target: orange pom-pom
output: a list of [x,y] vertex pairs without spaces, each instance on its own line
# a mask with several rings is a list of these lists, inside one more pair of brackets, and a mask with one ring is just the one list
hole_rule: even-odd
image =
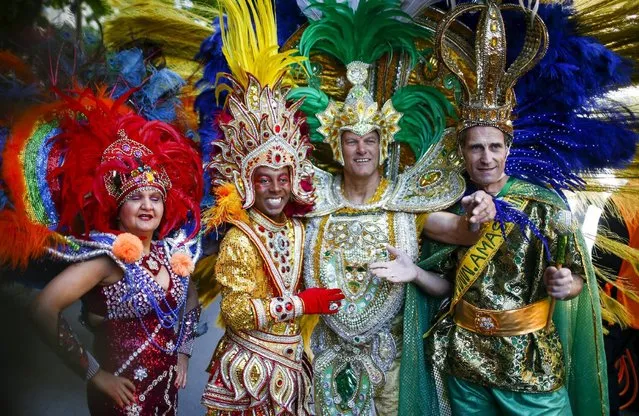
[[126,263],[133,263],[142,258],[143,250],[143,243],[138,237],[130,233],[121,233],[115,240],[112,247],[114,255],[119,259]]
[[178,252],[173,254],[170,261],[172,269],[176,274],[180,276],[185,277],[189,276],[194,270],[194,264],[191,258],[187,254],[180,252]]

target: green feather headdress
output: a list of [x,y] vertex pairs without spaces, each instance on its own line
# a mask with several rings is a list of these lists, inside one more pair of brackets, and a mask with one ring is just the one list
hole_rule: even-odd
[[310,22],[309,26],[304,32],[300,41],[299,49],[300,53],[306,56],[310,56],[312,52],[320,52],[333,56],[345,65],[351,62],[358,61],[370,64],[376,61],[385,54],[391,54],[395,52],[404,52],[409,54],[413,62],[417,62],[420,54],[415,45],[415,39],[427,37],[428,33],[425,29],[413,23],[411,17],[400,9],[401,1],[389,0],[366,0],[360,1],[357,10],[353,10],[348,4],[333,0],[327,0],[321,3],[315,0],[310,2],[310,8],[320,12],[322,16],[319,20]]
[[446,118],[454,114],[454,109],[443,94],[434,88],[423,86],[409,86],[399,89],[384,105],[381,111],[377,111],[378,105],[362,84],[367,80],[366,64],[373,64],[385,55],[405,54],[414,66],[422,57],[415,40],[429,38],[431,33],[414,22],[410,16],[401,10],[399,1],[379,0],[361,0],[356,11],[347,4],[329,0],[320,3],[316,0],[311,0],[309,8],[321,13],[322,18],[310,22],[299,40],[299,52],[307,57],[318,54],[331,56],[345,65],[350,71],[355,65],[359,79],[348,79],[354,85],[344,103],[332,101],[322,89],[317,74],[313,73],[310,61],[306,62],[309,79],[309,86],[293,89],[289,94],[288,99],[305,99],[300,109],[306,114],[312,141],[328,143],[332,149],[335,160],[341,163],[341,132],[348,129],[362,135],[376,128],[380,135],[380,163],[386,158],[390,143],[396,141],[408,145],[418,159],[430,146],[441,138],[446,125]]

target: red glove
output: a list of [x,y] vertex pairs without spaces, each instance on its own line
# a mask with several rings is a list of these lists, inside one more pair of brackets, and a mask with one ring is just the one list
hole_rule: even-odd
[[341,289],[309,288],[297,294],[303,303],[304,314],[334,314],[338,312],[341,304],[341,300],[345,298],[344,294],[342,293]]

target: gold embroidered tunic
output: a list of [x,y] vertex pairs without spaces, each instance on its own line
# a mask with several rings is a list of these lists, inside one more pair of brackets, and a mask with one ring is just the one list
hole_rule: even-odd
[[[443,371],[458,378],[489,387],[522,392],[549,392],[560,388],[564,382],[564,370],[562,346],[553,326],[549,332],[543,329],[528,334],[502,337],[482,334],[465,329],[454,323],[452,316],[447,316],[436,327],[429,345],[434,363]],[[514,310],[548,298],[543,281],[544,269],[553,263],[548,262],[542,242],[528,228],[524,234],[515,226],[489,263],[463,296],[463,300],[478,308],[494,311]],[[551,257],[555,257],[557,236],[555,220],[564,206],[563,202],[557,195],[537,186],[511,178],[499,197],[515,194],[529,200],[523,211],[550,243]],[[569,235],[565,265],[574,274],[583,275],[582,255],[578,249],[574,235]],[[456,253],[457,264],[469,249],[461,248]]]
[[[342,192],[342,179],[316,167],[314,173],[314,184],[317,197],[313,211],[308,215],[304,264],[304,278],[307,287],[341,288],[346,298],[336,315],[322,316],[311,337],[311,346],[314,353],[313,369],[314,394],[316,413],[323,416],[376,414],[383,415],[397,414],[399,398],[401,352],[404,347],[403,331],[408,331],[411,351],[417,351],[416,344],[423,345],[416,326],[408,328],[403,320],[405,293],[410,293],[404,284],[393,284],[373,276],[368,270],[368,263],[389,260],[386,247],[389,243],[404,251],[415,261],[418,257],[419,237],[428,213],[447,208],[460,199],[465,190],[465,183],[461,173],[462,167],[456,157],[456,139],[452,132],[434,145],[414,165],[407,168],[391,183],[383,178],[374,196],[364,204],[353,204],[345,198]],[[415,305],[411,303],[410,316],[415,316]]]
[[284,224],[276,224],[257,212],[250,211],[250,224],[235,223],[222,240],[219,255],[215,267],[216,279],[222,286],[221,316],[226,326],[226,332],[218,344],[208,370],[211,375],[201,401],[209,410],[209,415],[273,415],[277,414],[294,415],[309,415],[310,379],[303,366],[303,349],[298,318],[292,313],[281,321],[268,312],[273,299],[282,296],[289,296],[297,292],[301,274],[303,238],[303,229],[300,221],[288,219]]
[[307,253],[305,259],[305,282],[308,287],[341,288],[346,297],[339,312],[335,315],[323,316],[313,333],[311,342],[314,353],[314,391],[317,413],[323,415],[369,414],[374,411],[380,414],[397,413],[400,357],[402,344],[404,284],[394,284],[374,276],[368,270],[368,263],[389,260],[385,245],[390,244],[407,252],[414,259],[418,258],[418,221],[421,225],[428,215],[390,211],[381,204],[391,189],[386,180],[382,180],[377,192],[366,204],[354,205],[344,201],[344,206],[327,215],[311,218],[307,224]]

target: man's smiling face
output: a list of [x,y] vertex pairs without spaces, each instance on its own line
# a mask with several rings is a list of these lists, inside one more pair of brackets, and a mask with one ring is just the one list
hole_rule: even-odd
[[373,131],[362,136],[356,134],[350,131],[344,131],[341,138],[342,151],[344,162],[344,174],[356,178],[367,178],[373,176],[379,166],[380,148],[380,141],[378,132]]

